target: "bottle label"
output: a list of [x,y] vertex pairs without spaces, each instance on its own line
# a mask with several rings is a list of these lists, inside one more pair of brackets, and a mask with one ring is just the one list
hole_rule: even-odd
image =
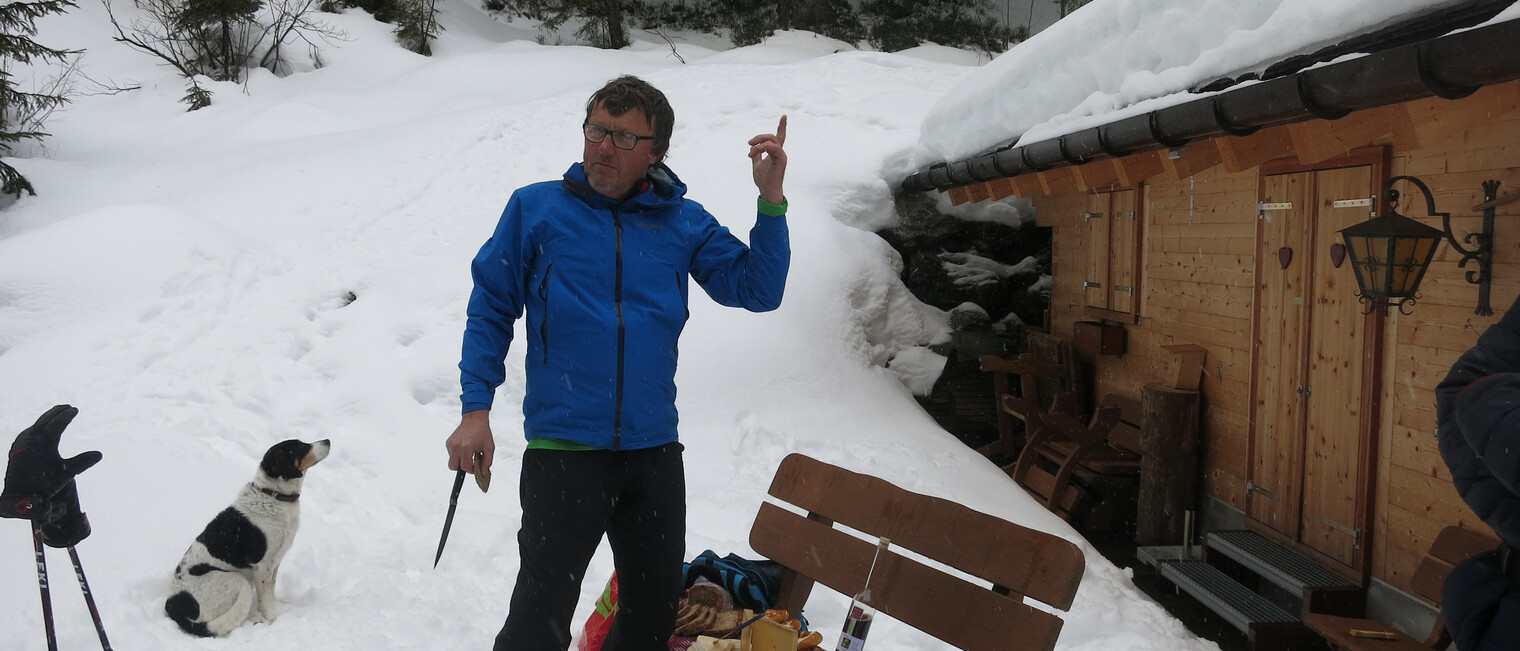
[[864,612],[860,606],[852,605],[851,610],[846,620],[843,633],[837,646],[838,651],[862,651],[865,646],[865,640],[872,621],[872,615]]

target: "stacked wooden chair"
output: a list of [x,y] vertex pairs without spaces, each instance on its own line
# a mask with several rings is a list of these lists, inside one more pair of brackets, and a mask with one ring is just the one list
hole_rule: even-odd
[[[1011,359],[989,356],[981,358],[982,370],[995,373],[994,383],[1000,415],[1000,439],[979,450],[984,454],[1016,457],[1002,469],[1046,508],[1068,520],[1080,516],[1086,528],[1093,530],[1107,529],[1134,511],[1132,501],[1139,474],[1140,402],[1109,394],[1087,419],[1079,408],[1081,383],[1069,349],[1042,337],[1039,341],[1040,352],[1023,353]],[[1021,438],[1002,419],[1022,421],[1025,427]]]

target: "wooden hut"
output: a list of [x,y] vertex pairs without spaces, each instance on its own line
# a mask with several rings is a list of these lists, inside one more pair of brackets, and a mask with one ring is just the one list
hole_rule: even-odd
[[[1467,2],[1462,9],[1355,40],[1356,59],[1333,52],[1284,65],[1261,80],[1053,139],[1016,146],[989,142],[987,154],[933,165],[904,180],[904,191],[946,191],[956,203],[1020,196],[1033,199],[1039,225],[1053,228],[1053,283],[1049,312],[1050,333],[1074,339],[1078,328],[1121,334],[1122,350],[1086,354],[1095,371],[1095,394],[1138,396],[1145,385],[1166,381],[1174,357],[1165,346],[1191,343],[1206,350],[1201,383],[1203,456],[1197,480],[1206,527],[1242,526],[1296,552],[1370,593],[1372,611],[1408,596],[1414,571],[1441,530],[1451,524],[1490,533],[1460,500],[1436,448],[1434,388],[1455,360],[1520,295],[1520,218],[1520,163],[1520,20],[1462,30],[1450,20],[1479,24],[1513,2]],[[1462,247],[1474,248],[1467,234],[1481,231],[1486,211],[1494,222],[1489,289],[1472,283],[1480,262],[1442,242],[1412,305],[1367,313],[1339,231],[1386,210],[1385,183],[1406,175],[1424,182]],[[1441,230],[1417,188],[1401,180],[1398,212]],[[1492,315],[1479,308],[1484,291],[1491,292]]]

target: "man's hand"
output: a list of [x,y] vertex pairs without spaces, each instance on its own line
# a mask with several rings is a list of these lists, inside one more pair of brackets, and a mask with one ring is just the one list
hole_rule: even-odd
[[[490,429],[488,408],[465,413],[462,417],[461,423],[446,441],[446,447],[449,453],[448,466],[450,470],[456,471],[462,469],[472,473],[488,471],[494,460],[494,439]],[[476,452],[482,452],[484,456],[479,468],[475,467],[473,456]]]
[[762,199],[773,204],[782,204],[785,200],[783,189],[783,182],[787,159],[783,147],[786,138],[787,116],[782,116],[775,133],[758,135],[749,141],[750,148],[748,156],[752,161],[753,177]]

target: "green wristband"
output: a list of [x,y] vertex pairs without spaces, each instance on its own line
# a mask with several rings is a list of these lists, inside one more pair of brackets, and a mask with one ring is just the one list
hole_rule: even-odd
[[765,215],[777,217],[786,215],[789,203],[783,196],[783,201],[779,204],[774,204],[769,202],[762,198],[757,197],[758,212]]

